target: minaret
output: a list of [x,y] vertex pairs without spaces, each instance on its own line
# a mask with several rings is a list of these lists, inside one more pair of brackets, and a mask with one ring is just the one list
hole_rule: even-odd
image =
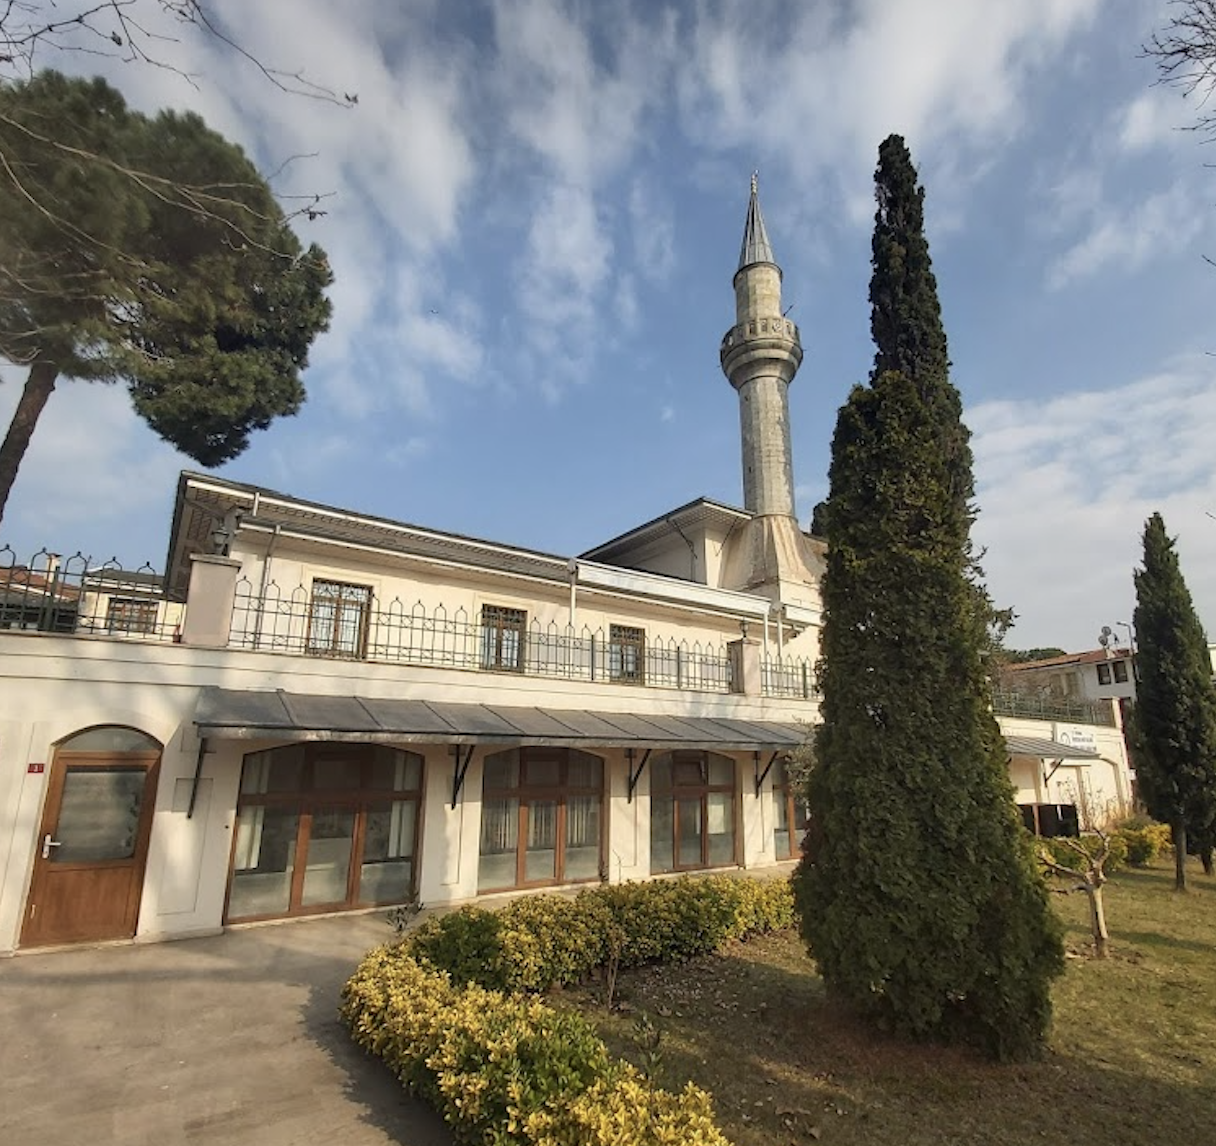
[[794,517],[794,493],[788,407],[788,387],[803,360],[798,327],[782,315],[781,298],[782,273],[773,256],[758,201],[757,177],[754,173],[738,269],[733,280],[736,302],[736,323],[723,338],[720,354],[722,369],[739,396],[742,438],[744,507],[755,514]]
[[757,592],[783,604],[800,603],[818,605],[818,580],[823,566],[799,527],[795,515],[788,388],[803,359],[798,327],[782,313],[782,272],[775,261],[758,201],[757,176],[753,176],[739,266],[733,278],[737,320],[721,341],[721,367],[739,396],[742,450],[744,506],[753,516],[746,526],[728,538],[723,556],[723,587]]

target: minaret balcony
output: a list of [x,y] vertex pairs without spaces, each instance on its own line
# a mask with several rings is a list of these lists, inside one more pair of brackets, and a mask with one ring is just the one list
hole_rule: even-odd
[[767,359],[785,363],[791,377],[801,362],[803,354],[797,325],[785,317],[775,316],[768,318],[756,318],[733,326],[723,337],[720,348],[720,360],[724,371],[734,383],[733,373],[741,365]]

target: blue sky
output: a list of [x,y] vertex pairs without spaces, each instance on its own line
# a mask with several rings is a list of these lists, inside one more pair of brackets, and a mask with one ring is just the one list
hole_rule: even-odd
[[[976,530],[993,596],[1020,614],[1010,644],[1093,648],[1101,625],[1130,620],[1143,520],[1162,510],[1204,623],[1216,631],[1216,277],[1216,173],[1182,94],[1159,86],[1139,48],[1167,11],[1154,0],[1027,0],[995,6],[966,0],[858,0],[836,3],[489,0],[329,3],[324,0],[221,0],[213,6],[234,38],[267,63],[359,97],[353,109],[286,94],[218,44],[178,29],[159,55],[195,77],[92,55],[44,54],[44,64],[108,75],[137,107],[191,107],[272,171],[296,155],[276,184],[284,194],[324,191],[326,216],[299,229],[328,250],[335,272],[333,328],[314,346],[305,410],[265,431],[222,475],[344,507],[561,554],[575,554],[697,496],[741,504],[737,399],[718,368],[718,341],[734,320],[732,286],[752,169],[806,356],[790,392],[799,519],[823,496],[835,411],[872,362],[866,299],[876,146],[891,131],[906,136],[926,188],[928,229],[954,368],[974,442],[980,515]],[[10,501],[0,535],[23,555],[40,547],[162,565],[176,472],[196,466],[163,444],[129,410],[123,389],[63,382],[49,404]],[[5,369],[0,418],[10,416],[21,375]]]

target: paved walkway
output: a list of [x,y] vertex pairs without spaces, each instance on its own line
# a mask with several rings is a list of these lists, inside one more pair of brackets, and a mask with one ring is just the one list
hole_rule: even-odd
[[312,920],[233,931],[221,936],[168,943],[81,949],[0,959],[0,1143],[76,1146],[256,1143],[260,1146],[369,1146],[396,1142],[405,1146],[450,1146],[452,1138],[435,1113],[407,1097],[382,1064],[367,1057],[353,1045],[335,1016],[340,989],[364,951],[391,936],[382,914]]

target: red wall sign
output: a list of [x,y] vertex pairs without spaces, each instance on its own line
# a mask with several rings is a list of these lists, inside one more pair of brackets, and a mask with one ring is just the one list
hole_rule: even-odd
[[45,763],[39,762],[32,762],[28,764],[27,771],[30,774],[41,774],[45,772]]

